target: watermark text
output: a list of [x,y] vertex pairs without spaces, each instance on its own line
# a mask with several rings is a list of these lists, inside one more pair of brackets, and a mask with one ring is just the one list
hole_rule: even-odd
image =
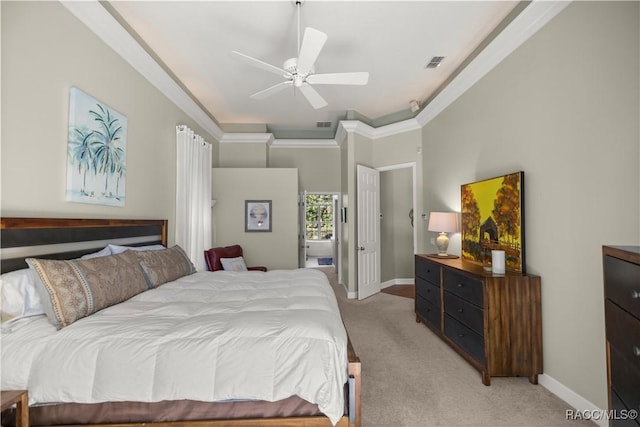
[[633,409],[627,410],[626,409],[620,410],[603,410],[599,409],[593,410],[583,410],[567,409],[565,412],[565,418],[568,420],[588,420],[597,421],[604,420],[608,421],[613,420],[636,420],[638,417],[638,411]]

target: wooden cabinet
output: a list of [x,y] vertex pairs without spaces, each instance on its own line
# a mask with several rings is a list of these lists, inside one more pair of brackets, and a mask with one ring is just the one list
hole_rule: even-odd
[[640,411],[640,246],[603,246],[603,257],[607,367],[609,408],[616,411],[609,423],[613,426],[640,426],[638,419],[629,419],[625,416],[631,410]]
[[440,337],[477,369],[481,372],[483,384],[490,385],[491,376],[527,376],[532,384],[537,384],[537,376],[542,373],[541,288],[540,276],[509,273],[502,275],[495,275],[484,270],[482,266],[459,259],[441,259],[424,255],[415,255],[415,310],[417,322],[422,322]]

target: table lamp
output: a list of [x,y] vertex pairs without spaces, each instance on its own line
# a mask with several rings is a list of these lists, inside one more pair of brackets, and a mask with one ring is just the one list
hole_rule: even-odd
[[454,212],[431,212],[430,214],[428,226],[428,231],[434,231],[440,233],[436,240],[436,245],[438,248],[438,256],[447,257],[448,255],[447,251],[449,243],[449,239],[446,233],[451,232],[459,232],[458,221],[458,214]]

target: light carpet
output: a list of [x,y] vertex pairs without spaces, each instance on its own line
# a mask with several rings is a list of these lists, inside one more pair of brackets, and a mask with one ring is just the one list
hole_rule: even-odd
[[541,385],[531,385],[527,378],[492,378],[492,386],[483,386],[479,373],[424,325],[415,322],[413,299],[381,293],[360,301],[347,299],[344,288],[339,284],[333,267],[318,268],[327,274],[335,291],[347,331],[362,364],[362,427],[374,427],[483,426],[564,426],[579,427],[596,425],[590,421],[567,419],[566,411],[572,408]]

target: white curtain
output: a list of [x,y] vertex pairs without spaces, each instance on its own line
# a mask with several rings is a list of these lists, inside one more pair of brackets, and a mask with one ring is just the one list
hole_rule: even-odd
[[204,257],[204,250],[209,249],[212,243],[211,193],[212,161],[212,146],[185,125],[176,126],[177,146],[176,220],[175,229],[175,243],[183,248],[199,271],[206,270],[206,265]]

